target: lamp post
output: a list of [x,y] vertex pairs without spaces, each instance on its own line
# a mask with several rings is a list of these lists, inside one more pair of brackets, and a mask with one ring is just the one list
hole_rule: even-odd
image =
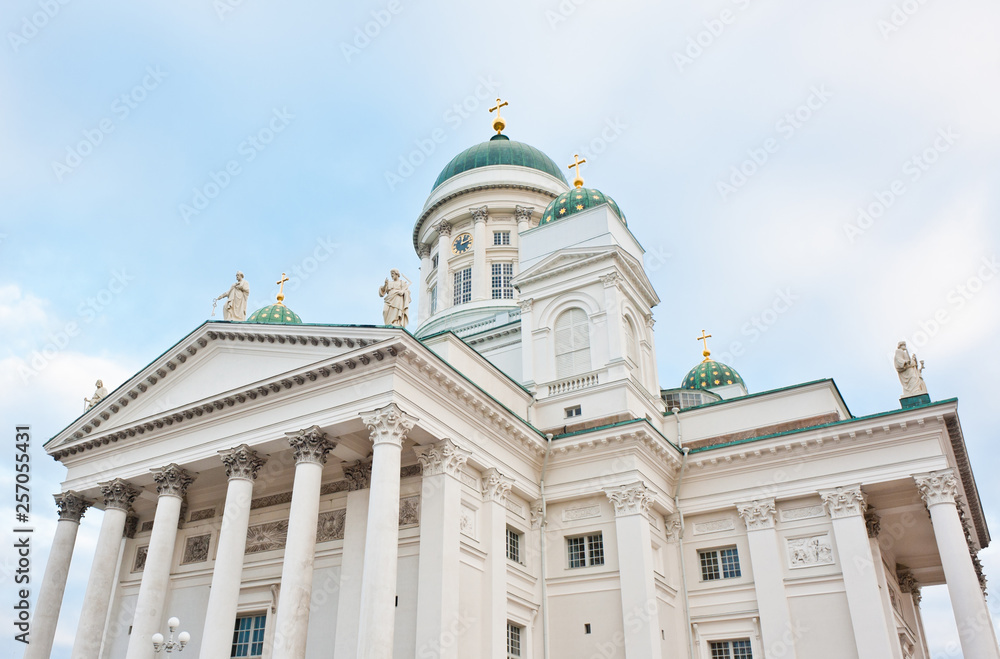
[[176,617],[171,617],[168,621],[170,636],[169,640],[164,641],[164,637],[161,633],[156,633],[152,636],[152,640],[155,652],[158,653],[165,649],[167,653],[172,653],[175,648],[181,652],[190,640],[190,635],[187,631],[179,632],[176,643],[174,640],[174,633],[179,625],[179,619]]

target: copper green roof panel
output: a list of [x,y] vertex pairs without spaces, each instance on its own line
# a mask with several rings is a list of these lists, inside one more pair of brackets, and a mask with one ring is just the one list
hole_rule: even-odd
[[459,153],[444,167],[433,186],[435,188],[456,175],[477,168],[498,165],[507,165],[531,168],[551,175],[565,183],[566,179],[558,166],[545,154],[532,146],[511,140],[505,135],[494,135],[490,140],[473,146]]

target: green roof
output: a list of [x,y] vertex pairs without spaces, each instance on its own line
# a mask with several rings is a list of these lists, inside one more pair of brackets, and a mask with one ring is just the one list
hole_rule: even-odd
[[681,384],[682,388],[691,390],[708,389],[735,384],[745,385],[744,381],[736,371],[727,365],[713,360],[706,360],[694,367],[685,377]]
[[546,155],[537,149],[526,144],[510,140],[507,136],[500,134],[494,136],[488,141],[473,146],[456,155],[443,169],[434,184],[433,190],[449,179],[459,174],[476,168],[497,165],[509,165],[531,168],[548,174],[565,183],[566,179],[558,166]]
[[245,322],[250,323],[275,324],[302,324],[301,318],[286,306],[280,303],[276,303],[262,308],[254,312]]
[[590,188],[579,187],[562,194],[550,203],[541,215],[540,226],[569,216],[576,213],[605,204],[611,207],[618,217],[626,224],[624,215],[614,200],[598,190]]

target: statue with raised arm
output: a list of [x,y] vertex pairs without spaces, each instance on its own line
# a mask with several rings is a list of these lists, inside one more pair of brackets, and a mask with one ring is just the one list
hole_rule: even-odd
[[928,393],[925,383],[922,377],[922,371],[924,367],[923,361],[918,361],[915,354],[911,357],[904,340],[898,343],[894,358],[894,366],[897,372],[903,391],[903,398],[915,396]]
[[213,316],[214,314],[214,302],[223,299],[227,299],[224,309],[224,320],[231,321],[245,321],[247,314],[247,302],[249,295],[249,285],[241,271],[236,272],[236,281],[227,292],[217,297],[213,302]]
[[98,379],[95,384],[96,389],[95,392],[91,398],[84,398],[85,402],[85,410],[93,407],[105,397],[107,396],[108,392],[101,379]]
[[405,327],[408,323],[408,309],[410,302],[409,280],[401,279],[400,272],[394,268],[390,271],[391,281],[387,278],[379,290],[379,295],[384,298],[383,315],[384,324],[401,327]]

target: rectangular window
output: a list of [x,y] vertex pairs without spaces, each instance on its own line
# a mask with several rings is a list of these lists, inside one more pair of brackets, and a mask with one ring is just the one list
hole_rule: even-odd
[[735,546],[716,550],[700,551],[699,556],[702,576],[702,580],[706,581],[740,577],[741,573],[738,552]]
[[715,642],[710,642],[711,659],[752,659],[752,651],[749,638],[740,640]]
[[522,657],[521,650],[521,646],[522,628],[509,622],[507,624],[507,654],[509,659],[518,658]]
[[472,268],[467,268],[454,273],[454,305],[464,304],[471,301]]
[[506,534],[506,555],[509,560],[519,563],[521,562],[520,551],[521,540],[522,536],[515,530],[507,527]]
[[432,269],[434,269],[438,267],[439,261],[439,256],[440,255],[436,254],[432,257]]
[[436,285],[430,288],[430,313],[433,314],[437,311],[437,306],[438,298],[437,293],[438,293]]
[[510,231],[495,231],[493,234],[493,246],[503,246],[510,245]]
[[265,615],[237,617],[236,621],[231,652],[231,658],[247,658],[262,657],[263,647],[266,617]]
[[511,284],[511,280],[513,276],[513,263],[492,263],[492,299],[513,299],[513,288]]
[[569,563],[569,568],[575,568],[600,565],[604,564],[603,534],[600,533],[577,537],[567,538],[567,544]]
[[578,405],[573,407],[567,408],[565,410],[565,414],[566,418],[570,418],[577,417],[582,415],[582,406]]

